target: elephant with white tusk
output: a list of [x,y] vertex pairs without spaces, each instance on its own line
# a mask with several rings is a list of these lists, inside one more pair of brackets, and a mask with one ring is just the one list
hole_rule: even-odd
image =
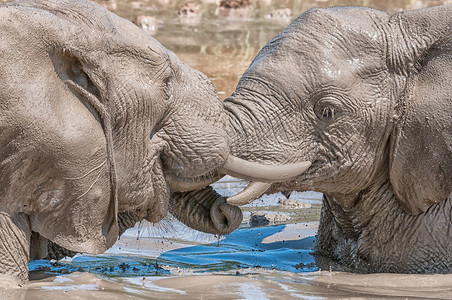
[[95,254],[105,252],[117,239],[119,232],[143,219],[153,222],[160,221],[170,210],[188,225],[207,232],[226,234],[235,229],[242,220],[241,210],[228,204],[207,186],[222,176],[222,168],[229,155],[229,142],[225,130],[226,116],[212,83],[201,73],[190,68],[155,40],[130,22],[109,12],[99,5],[85,0],[32,0],[0,5],[0,278],[8,277],[23,283],[28,279],[28,260],[46,257],[48,240],[68,250]]
[[[230,153],[248,164],[267,165],[266,177],[248,167],[244,170],[234,169],[235,175],[254,182],[240,195],[228,199],[228,203],[236,205],[246,204],[266,192],[312,190],[325,193],[315,253],[333,260],[349,270],[363,272],[452,273],[452,84],[452,6],[440,6],[425,9],[401,12],[393,15],[364,7],[342,7],[308,10],[268,43],[259,53],[242,77],[235,91],[224,103],[228,119],[227,131],[232,140]],[[281,170],[288,170],[286,175],[280,174]]]

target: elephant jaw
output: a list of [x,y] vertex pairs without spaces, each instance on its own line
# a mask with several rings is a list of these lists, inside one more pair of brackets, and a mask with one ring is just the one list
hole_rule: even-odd
[[229,156],[222,170],[226,174],[251,181],[251,183],[241,192],[234,196],[228,198],[226,202],[231,205],[239,206],[248,204],[259,198],[261,196],[269,189],[272,183],[286,181],[294,178],[302,174],[310,167],[312,163],[308,161],[300,162],[291,164],[277,165],[264,165],[257,163],[244,160],[233,156]]
[[178,177],[170,173],[164,175],[167,181],[171,191],[176,192],[186,192],[201,189],[220,179],[222,176],[218,172],[214,172],[205,175],[191,178],[187,177]]

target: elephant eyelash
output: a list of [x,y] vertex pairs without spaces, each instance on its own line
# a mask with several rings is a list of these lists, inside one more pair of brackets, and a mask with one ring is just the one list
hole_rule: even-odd
[[335,120],[338,116],[342,114],[341,106],[344,101],[340,95],[328,95],[321,98],[315,102],[313,109],[317,118],[324,121],[330,122]]
[[334,120],[335,114],[335,108],[333,107],[324,107],[322,110],[321,115],[323,119],[329,119]]
[[169,103],[172,99],[173,95],[173,84],[174,76],[172,72],[171,72],[169,76],[167,77],[165,81],[167,96],[168,97],[167,100]]

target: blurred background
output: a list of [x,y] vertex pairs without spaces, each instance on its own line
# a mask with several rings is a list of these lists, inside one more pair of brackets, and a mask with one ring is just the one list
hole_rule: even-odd
[[94,0],[98,3],[121,16],[132,21],[152,35],[166,47],[176,53],[181,59],[192,67],[199,69],[211,79],[216,87],[221,99],[225,98],[232,93],[241,75],[246,69],[259,50],[273,37],[303,12],[314,7],[347,6],[365,6],[393,13],[407,9],[416,9],[432,6],[452,3],[452,0],[200,0],[196,1],[174,0]]

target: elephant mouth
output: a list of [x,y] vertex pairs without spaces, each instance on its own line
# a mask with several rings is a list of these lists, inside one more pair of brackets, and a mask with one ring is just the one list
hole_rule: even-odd
[[196,177],[183,177],[174,175],[172,172],[165,172],[165,178],[171,192],[183,192],[199,190],[218,180],[226,174],[243,179],[249,180],[250,184],[242,191],[236,195],[226,199],[227,204],[235,206],[242,206],[250,203],[262,196],[270,187],[274,183],[278,183],[292,180],[304,173],[313,165],[310,161],[306,161],[288,164],[276,165],[266,165],[254,162],[247,161],[231,155],[229,155],[223,166],[218,169]]
[[165,176],[171,191],[184,192],[201,189],[220,179],[225,174],[221,174],[218,170],[212,171],[199,176],[193,177],[185,177],[177,176],[172,173],[166,173]]
[[304,173],[311,167],[312,163],[309,161],[305,161],[296,163],[279,165],[265,165],[244,160],[230,155],[221,171],[229,175],[251,181],[250,184],[241,192],[227,199],[226,202],[231,205],[240,206],[248,204],[262,196],[270,187],[274,183],[282,182],[292,180]]

